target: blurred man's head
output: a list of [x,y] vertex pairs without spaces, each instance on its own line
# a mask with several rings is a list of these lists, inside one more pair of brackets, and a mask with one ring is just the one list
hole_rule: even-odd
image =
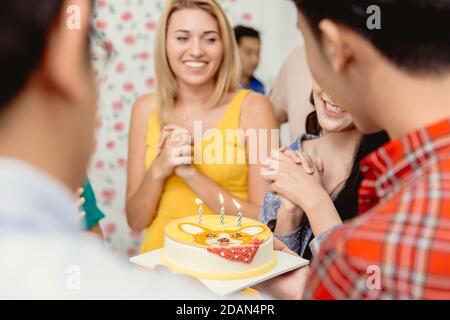
[[29,162],[55,176],[73,189],[82,182],[93,147],[93,139],[96,103],[96,90],[90,64],[89,43],[88,39],[93,1],[89,0],[2,0],[0,6],[0,156],[11,157]]
[[450,0],[293,0],[299,10],[299,26],[304,36],[310,68],[314,78],[334,99],[336,103],[347,109],[353,116],[356,125],[366,133],[376,132],[382,127],[373,121],[380,110],[374,110],[372,103],[382,96],[382,88],[386,88],[386,83],[391,84],[393,79],[435,79],[448,75],[450,70],[450,38],[447,31],[450,25]]
[[261,51],[260,35],[258,31],[252,28],[247,27],[243,26],[236,26],[234,30],[237,43],[238,43],[241,61],[242,73],[243,78],[248,79],[253,76],[259,64],[260,60],[260,49]]

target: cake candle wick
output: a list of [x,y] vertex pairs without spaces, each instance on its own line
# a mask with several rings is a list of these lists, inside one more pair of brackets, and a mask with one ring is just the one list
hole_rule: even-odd
[[197,198],[195,201],[198,206],[199,206],[198,213],[198,224],[201,225],[202,225],[203,211],[203,204],[202,200],[201,200]]
[[238,210],[237,227],[241,227],[242,223],[242,216],[243,216],[241,208],[243,207],[234,199],[232,199],[232,200],[234,204]]
[[219,193],[219,198],[221,206],[220,213],[220,224],[223,225],[224,223],[225,212],[224,203],[224,199],[221,193]]

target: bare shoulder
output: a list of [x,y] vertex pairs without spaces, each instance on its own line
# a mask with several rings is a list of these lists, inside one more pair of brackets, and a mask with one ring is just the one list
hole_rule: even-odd
[[136,136],[136,135],[144,137],[146,136],[146,132],[148,128],[149,121],[151,113],[157,109],[154,103],[154,94],[147,94],[138,98],[133,105],[130,122],[130,140],[133,140]]
[[242,113],[254,118],[257,114],[266,115],[273,113],[273,107],[269,99],[258,93],[253,92],[249,93],[244,102]]
[[149,93],[138,98],[134,104],[133,106],[132,113],[132,117],[135,118],[141,118],[141,117],[146,119],[150,116],[151,112],[155,111],[156,110],[156,106],[154,104],[154,94],[150,93]]
[[277,123],[273,107],[269,99],[262,95],[257,93],[252,92],[246,97],[241,113],[242,126],[247,127],[252,127],[259,124],[270,127],[276,127]]

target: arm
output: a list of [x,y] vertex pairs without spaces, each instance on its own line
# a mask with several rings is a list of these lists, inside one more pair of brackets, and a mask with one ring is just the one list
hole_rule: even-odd
[[274,85],[270,91],[268,97],[271,102],[273,106],[276,118],[279,126],[288,121],[287,105],[286,101],[285,82],[285,78],[283,68],[282,68],[278,76]]
[[[294,300],[300,300],[302,297],[306,282],[309,275],[309,269],[308,265],[287,273],[276,277],[256,285],[256,289],[277,299]],[[295,256],[296,254],[287,248],[285,244],[279,240],[274,239],[274,249]]]
[[293,232],[298,229],[302,221],[303,217],[303,212],[301,208],[295,206],[294,208],[287,208],[282,200],[280,208],[278,212],[278,216],[275,229],[275,233],[280,234],[289,234]]
[[146,228],[154,217],[165,180],[165,176],[157,170],[158,164],[154,162],[147,172],[145,168],[146,136],[148,122],[152,109],[152,100],[151,96],[145,96],[137,100],[133,107],[129,135],[128,166],[126,201],[126,211],[128,224],[134,230],[139,232]]
[[274,236],[278,239],[285,243],[288,248],[302,257],[304,253],[302,248],[306,247],[302,244],[306,241],[302,236],[302,219],[304,215],[303,211],[299,208],[295,206],[293,210],[288,209],[282,204],[278,213],[278,218],[276,222],[276,226],[274,232]]
[[[176,172],[205,203],[214,211],[219,212],[220,208],[220,204],[218,198],[219,193],[223,194],[225,202],[225,209],[227,213],[236,215],[238,211],[234,206],[231,200],[234,197],[227,191],[209,178],[205,176],[193,167],[189,166],[188,168],[178,167]],[[270,140],[270,131],[277,128],[276,121],[271,104],[266,98],[260,95],[251,93],[247,98],[245,103],[241,112],[241,128],[245,131],[249,129],[257,130],[262,129],[268,130]],[[241,199],[235,199],[242,205],[245,216],[254,219],[258,219],[265,192],[266,185],[260,175],[260,171],[262,167],[262,162],[266,159],[258,159],[257,163],[253,164],[249,164],[248,189],[248,202]],[[264,154],[267,158],[273,145],[269,142],[259,154]],[[248,158],[249,152],[257,152],[261,150],[250,150],[250,146],[246,143],[246,152]],[[278,143],[277,139],[274,143]]]
[[[314,257],[317,256],[320,249],[330,233],[342,225],[342,221],[329,196],[327,194],[322,198],[319,196],[313,201],[319,204],[315,209],[306,209],[309,214],[307,214],[309,224],[307,225],[315,236],[308,245]],[[280,212],[280,216],[277,222],[277,226],[281,223],[279,230],[275,230],[275,236],[287,244],[290,249],[303,255],[302,248],[304,248],[302,244],[309,240],[311,236],[309,232],[302,237],[302,230],[301,221],[299,221],[299,215],[303,217],[304,211],[297,207],[297,213],[293,212]]]
[[340,217],[332,200],[323,188],[322,191],[318,191],[314,199],[301,199],[300,200],[298,196],[296,202],[304,203],[304,207],[305,213],[308,217],[313,233],[317,237],[326,232],[334,228],[343,224],[342,220]]
[[[308,173],[291,158],[293,157],[281,152],[279,162],[279,170],[272,172],[272,174],[263,176],[265,179],[273,182],[269,188],[272,192],[277,193],[285,197],[297,206],[303,209],[308,218],[315,237],[316,236],[338,225],[342,225],[342,221],[330,197],[321,184],[321,178],[317,168],[312,173]],[[296,152],[303,167],[307,163],[306,168],[313,168],[314,164],[312,162],[304,152]]]

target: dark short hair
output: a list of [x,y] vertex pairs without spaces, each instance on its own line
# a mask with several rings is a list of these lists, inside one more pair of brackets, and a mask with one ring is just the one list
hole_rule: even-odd
[[[18,95],[24,88],[31,74],[39,65],[43,58],[45,48],[51,28],[55,24],[58,17],[64,10],[63,6],[65,2],[64,0],[1,0],[0,6],[0,111]],[[96,0],[91,0],[93,6]]]
[[240,44],[241,38],[244,37],[248,37],[257,38],[260,42],[260,33],[256,30],[250,27],[242,26],[243,25],[239,25],[234,28],[235,37],[238,44]]
[[22,90],[31,73],[38,65],[42,58],[47,36],[51,27],[62,7],[63,0],[42,0],[38,1],[20,0],[3,0],[0,4],[0,71],[0,110]]
[[[292,0],[303,14],[316,35],[320,36],[319,24],[321,20],[328,19],[343,24],[357,32],[367,39],[387,58],[401,68],[414,73],[431,73],[436,74],[445,73],[450,70],[450,37],[448,31],[450,27],[450,0],[318,0]],[[373,5],[379,6],[381,15],[381,29],[368,28],[367,22],[373,12],[368,13],[368,8]]]

